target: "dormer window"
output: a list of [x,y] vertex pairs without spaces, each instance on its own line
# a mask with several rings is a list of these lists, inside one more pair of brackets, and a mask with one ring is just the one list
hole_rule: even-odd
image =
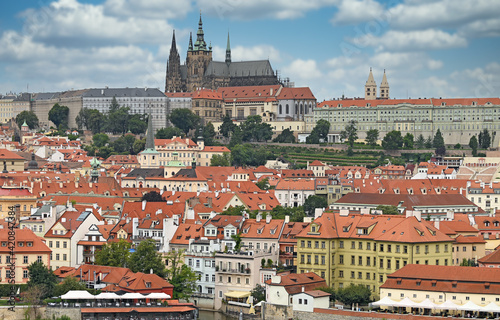
[[486,227],[489,227],[490,223],[489,221],[485,221],[484,223]]
[[314,226],[311,226],[311,232],[315,233],[316,231],[316,226],[312,225]]

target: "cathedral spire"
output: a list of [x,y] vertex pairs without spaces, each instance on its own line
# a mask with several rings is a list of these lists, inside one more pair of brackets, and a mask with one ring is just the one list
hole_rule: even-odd
[[226,56],[225,61],[228,66],[231,64],[231,55],[230,42],[229,31],[228,34],[227,41]]
[[379,97],[385,99],[389,99],[389,86],[386,75],[385,70],[384,68],[384,72],[382,81],[380,87],[380,92]]
[[195,52],[196,51],[206,51],[207,49],[206,43],[204,39],[203,23],[202,22],[201,12],[200,11],[199,29],[198,27],[197,35],[197,39],[194,45]]
[[377,86],[372,73],[372,68],[370,68],[370,70],[368,78],[365,85],[365,100],[372,100],[376,99],[377,87]]
[[190,31],[190,37],[189,42],[188,51],[193,51],[193,45],[192,38],[192,34]]
[[149,110],[148,121],[148,125],[146,135],[146,141],[145,150],[150,150],[148,151],[155,150],[154,139],[154,134],[152,120],[151,110]]

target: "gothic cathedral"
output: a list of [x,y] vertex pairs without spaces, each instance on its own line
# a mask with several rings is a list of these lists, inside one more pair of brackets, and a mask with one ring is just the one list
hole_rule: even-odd
[[212,47],[205,42],[201,14],[196,35],[196,41],[193,46],[192,35],[190,36],[185,65],[181,65],[179,53],[177,49],[174,30],[167,66],[165,92],[186,92],[194,91],[201,88],[216,89],[220,87],[235,86],[269,85],[280,84],[280,82],[272,68],[269,60],[263,60],[232,62],[229,35],[228,33],[225,62],[212,61]]

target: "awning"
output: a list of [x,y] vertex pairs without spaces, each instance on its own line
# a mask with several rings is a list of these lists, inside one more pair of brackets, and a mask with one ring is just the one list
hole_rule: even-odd
[[145,296],[139,293],[136,293],[128,292],[118,298],[123,299],[142,299],[146,298]]
[[458,307],[458,310],[473,311],[482,311],[483,308],[477,305],[471,301],[470,301],[465,304],[461,306]]
[[429,299],[428,298],[419,303],[416,303],[416,307],[417,306],[420,308],[428,309],[432,309],[436,308],[437,304],[434,303]]
[[372,305],[379,306],[391,306],[396,302],[387,296],[385,296],[385,297],[378,301],[372,303]]
[[449,300],[446,300],[445,302],[441,304],[436,306],[436,309],[455,310],[458,310],[456,309],[460,306]]
[[229,292],[226,292],[225,295],[226,297],[237,298],[246,298],[250,296],[251,294],[250,292],[242,291],[233,291]]
[[493,302],[491,302],[491,303],[485,306],[482,311],[487,312],[489,312],[500,313],[500,306],[497,305]]
[[170,295],[167,294],[162,292],[154,292],[145,296],[145,298],[154,299],[169,299],[171,298]]
[[66,300],[84,300],[95,299],[95,296],[91,294],[87,291],[83,290],[71,290],[73,291],[69,291],[65,294],[61,296],[61,299]]
[[115,293],[109,292],[103,292],[95,296],[95,299],[120,299],[121,297]]

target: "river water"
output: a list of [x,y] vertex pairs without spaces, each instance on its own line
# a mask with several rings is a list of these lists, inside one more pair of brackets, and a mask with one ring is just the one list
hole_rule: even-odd
[[214,311],[199,311],[199,319],[202,320],[233,320],[234,318],[227,317],[227,316],[222,313]]

